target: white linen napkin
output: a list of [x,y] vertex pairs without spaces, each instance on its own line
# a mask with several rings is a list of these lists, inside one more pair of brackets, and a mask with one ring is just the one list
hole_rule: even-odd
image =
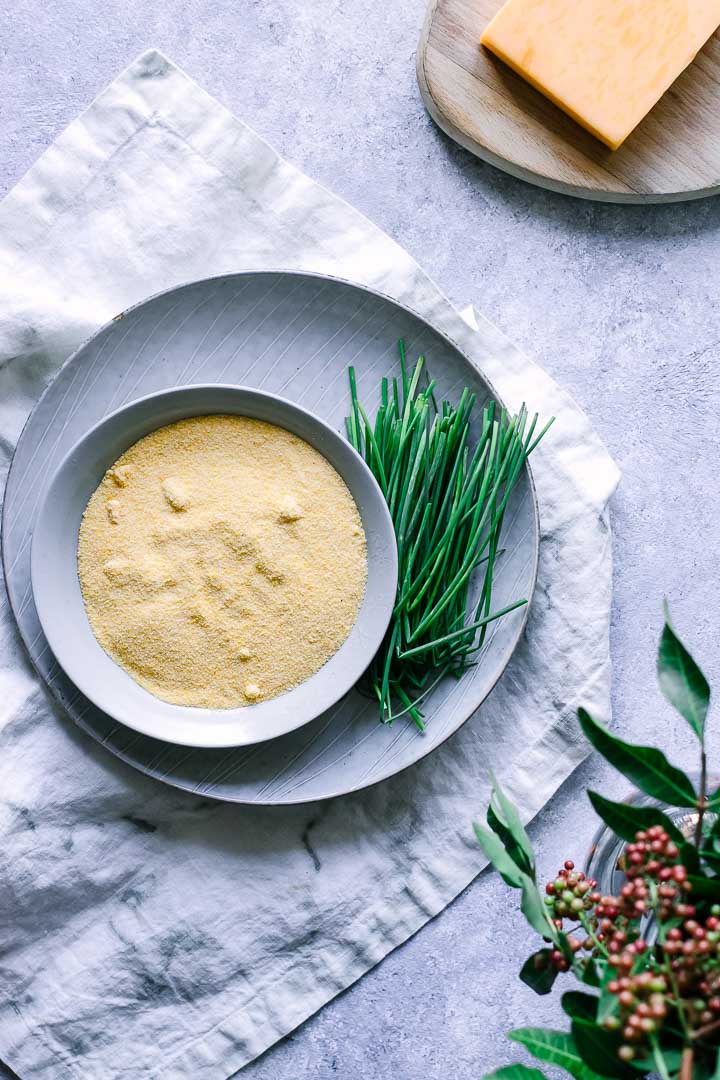
[[514,409],[523,401],[558,422],[533,459],[542,527],[540,577],[527,632],[500,684],[480,711],[457,735],[418,766],[368,791],[320,805],[280,808],[226,806],[196,798],[141,776],[84,735],[56,708],[26,661],[4,595],[0,615],[0,1057],[27,1080],[114,1080],[119,1076],[223,1080],[282,1037],[414,933],[463,889],[484,865],[469,824],[487,800],[487,769],[493,765],[529,820],[587,753],[574,720],[578,703],[609,719],[611,555],[607,504],[619,474],[587,419],[566,393],[483,318],[465,323],[413,260],[361,214],[300,173],[161,55],[151,50],[133,64],[67,129],[0,206],[0,464],[5,475],[23,423],[44,386],[74,347],[119,311],[174,284],[244,268],[289,268],[328,272],[375,287],[412,307],[453,337]]

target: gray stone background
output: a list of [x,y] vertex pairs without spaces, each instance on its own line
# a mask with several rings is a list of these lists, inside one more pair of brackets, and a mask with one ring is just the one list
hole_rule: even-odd
[[[716,685],[720,685],[717,588],[720,557],[720,312],[719,307],[720,199],[663,207],[618,207],[587,203],[537,190],[477,161],[442,135],[425,114],[415,82],[414,57],[426,0],[154,0],[11,0],[0,7],[0,195],[6,193],[51,141],[123,67],[148,46],[157,46],[294,163],[363,211],[410,251],[458,305],[472,301],[571,391],[591,416],[624,473],[614,504],[615,597],[612,628],[615,723],[627,738],[661,743],[678,763],[689,768],[695,761],[689,733],[662,702],[655,688],[654,659],[664,593],[670,598],[676,624]],[[499,1065],[528,1058],[504,1038],[506,1029],[522,1024],[561,1024],[558,997],[538,999],[517,981],[516,972],[535,941],[516,909],[515,897],[495,875],[483,874],[449,909],[308,1023],[242,1073],[249,1080],[475,1080]],[[596,825],[584,792],[589,785],[620,798],[628,783],[593,759],[573,776],[532,826],[541,867],[548,878],[566,857],[584,858]],[[710,755],[720,768],[720,744],[713,738]]]

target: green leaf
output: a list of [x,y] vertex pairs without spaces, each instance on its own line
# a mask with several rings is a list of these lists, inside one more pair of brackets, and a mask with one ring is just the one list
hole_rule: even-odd
[[605,968],[602,976],[601,989],[596,1016],[591,1018],[598,1024],[603,1024],[606,1019],[619,1013],[619,1002],[616,994],[611,994],[607,988],[609,983],[616,978],[616,971],[609,964],[605,964]]
[[692,895],[693,901],[701,897],[716,902],[720,902],[720,878],[710,878],[692,874],[687,876],[692,885]]
[[518,867],[526,873],[533,873],[535,868],[529,863],[524,851],[518,844],[510,831],[504,823],[498,816],[491,803],[487,811],[487,822],[490,827],[502,841],[508,854]]
[[697,874],[701,873],[701,869],[699,855],[698,851],[690,840],[686,840],[681,846],[680,859],[690,874]]
[[[640,1074],[652,1073],[655,1078],[659,1077],[657,1066],[657,1060],[651,1048],[645,1048],[645,1052],[639,1047],[638,1055],[630,1064],[635,1073],[635,1080],[640,1080]],[[682,1051],[669,1050],[664,1044],[660,1052],[671,1078],[676,1077],[679,1072],[682,1056]],[[693,1080],[700,1080],[700,1071],[696,1064]],[[664,1029],[664,1034],[667,1038],[667,1029]],[[710,1080],[707,1076],[704,1080]]]
[[702,859],[709,868],[716,873],[720,873],[720,854],[711,849],[705,848],[701,852]]
[[[671,1075],[679,1072],[682,1061],[682,1049],[672,1049],[663,1043],[661,1050],[661,1055],[668,1071]],[[646,1071],[657,1072],[657,1063],[652,1055],[648,1055]],[[694,1080],[697,1080],[702,1073],[701,1063],[696,1060],[695,1067]],[[640,1062],[636,1060],[632,1063],[634,1068],[641,1064],[644,1066],[645,1062]],[[666,1028],[665,1029],[666,1038],[670,1036]]]
[[694,845],[689,842],[668,816],[657,806],[636,806],[625,803],[617,803],[606,799],[597,792],[588,791],[588,796],[598,816],[621,838],[629,842],[634,841],[637,830],[644,830],[654,825],[661,825],[681,850],[681,860],[691,872],[699,870],[698,856]]
[[540,1070],[521,1064],[511,1064],[486,1075],[485,1080],[546,1080],[545,1076]]
[[666,814],[661,811],[659,807],[647,806],[637,806],[611,801],[589,789],[588,796],[598,816],[621,838],[629,842],[634,841],[637,830],[644,830],[654,825],[660,825],[665,829],[676,844],[681,845],[685,844],[685,837]]
[[625,1065],[619,1058],[617,1053],[622,1041],[621,1033],[608,1031],[593,1022],[583,1019],[574,1019],[571,1026],[572,1033],[577,1050],[585,1066],[601,1076],[615,1080],[636,1075],[630,1066]]
[[518,867],[507,852],[503,843],[498,836],[478,823],[473,823],[474,831],[480,847],[487,858],[509,886],[515,888],[522,888],[523,880],[527,875]]
[[588,1019],[586,1020],[595,1021],[597,1015],[598,1005],[598,998],[592,995],[579,991],[569,991],[563,994],[561,1001],[562,1007],[565,1013],[571,1018]]
[[539,995],[546,995],[550,993],[558,974],[557,969],[550,963],[551,949],[542,949],[528,957],[519,974],[519,978]]
[[474,822],[475,835],[485,855],[509,886],[522,889],[521,910],[529,924],[544,937],[555,939],[556,932],[535,881],[518,867],[508,854],[502,842],[497,835],[479,824]]
[[522,890],[521,910],[529,924],[540,934],[544,937],[554,939],[557,930],[552,923],[546,906],[535,882],[529,876],[525,875]]
[[584,963],[584,968],[581,980],[583,984],[596,988],[602,986],[602,978],[604,974],[605,963],[598,961],[592,957],[587,957]]
[[[491,772],[492,788],[492,799],[488,814],[488,820],[492,827],[490,820],[491,813],[499,826],[503,827],[505,831],[512,840],[514,846],[518,852],[518,856],[515,860],[521,868],[530,875],[534,877],[534,853],[529,838],[521,820],[520,815],[515,805],[502,791],[494,775]],[[510,845],[506,842],[506,848]]]
[[704,740],[704,729],[710,698],[710,688],[704,675],[690,654],[676,635],[671,625],[668,607],[665,602],[665,622],[660,641],[657,666],[660,689],[665,697],[687,721],[701,742]]
[[556,946],[563,954],[568,961],[568,963],[572,966],[574,959],[574,953],[571,944],[570,936],[562,931],[557,929],[557,934],[555,942]]
[[576,1048],[573,1036],[568,1033],[547,1029],[533,1028],[521,1028],[509,1032],[509,1037],[523,1045],[538,1060],[561,1067],[577,1080],[595,1080],[596,1074],[585,1065]]
[[670,764],[663,753],[655,748],[628,744],[614,736],[594,720],[586,710],[579,708],[578,715],[583,732],[596,750],[600,753],[616,768],[650,796],[674,806],[683,807],[693,806],[696,802],[696,796],[691,782],[683,772]]

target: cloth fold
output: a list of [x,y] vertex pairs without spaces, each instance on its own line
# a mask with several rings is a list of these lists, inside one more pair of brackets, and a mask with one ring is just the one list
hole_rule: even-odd
[[586,417],[566,393],[473,309],[461,316],[407,253],[354,209],[299,172],[160,54],[152,50],[138,59],[62,134],[0,206],[0,466],[4,475],[27,414],[66,356],[113,315],[153,293],[186,281],[245,268],[306,269],[349,278],[393,296],[425,317],[454,339],[515,410],[523,402],[558,421],[533,458],[542,532],[539,582],[525,636],[492,696],[458,734],[419,765],[373,789],[318,805],[273,808],[224,806],[165,787],[125,766],[81,733],[57,708],[30,668],[4,597],[0,611],[0,1056],[25,1080],[115,1080],[116,1076],[223,1080],[286,1034],[400,944],[451,901],[483,867],[469,824],[486,800],[488,767],[494,767],[527,820],[537,812],[588,751],[574,720],[578,703],[609,720],[611,555],[608,507],[619,474]]

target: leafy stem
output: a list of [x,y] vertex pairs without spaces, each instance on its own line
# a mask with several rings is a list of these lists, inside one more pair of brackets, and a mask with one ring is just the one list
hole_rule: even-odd
[[672,990],[673,1002],[686,1039],[690,1039],[692,1036],[691,1030],[687,1018],[685,1008],[680,992],[676,976],[667,954],[663,954],[663,969]]
[[694,841],[696,848],[700,849],[703,839],[703,823],[705,814],[707,807],[707,758],[703,738],[701,741],[701,762],[700,785],[699,795],[697,805],[698,814],[695,832]]
[[694,1058],[694,1048],[690,1045],[686,1045],[683,1050],[679,1076],[679,1080],[692,1080],[693,1076]]
[[670,1080],[670,1075],[656,1035],[653,1035],[650,1040],[653,1055],[653,1059],[658,1072],[663,1080]]
[[720,1018],[715,1020],[714,1020],[694,1032],[693,1033],[693,1040],[700,1040],[705,1039],[714,1034],[720,1029]]
[[579,918],[580,923],[588,936],[593,942],[595,946],[604,958],[608,958],[608,952],[604,944],[598,938],[585,912],[581,912]]

